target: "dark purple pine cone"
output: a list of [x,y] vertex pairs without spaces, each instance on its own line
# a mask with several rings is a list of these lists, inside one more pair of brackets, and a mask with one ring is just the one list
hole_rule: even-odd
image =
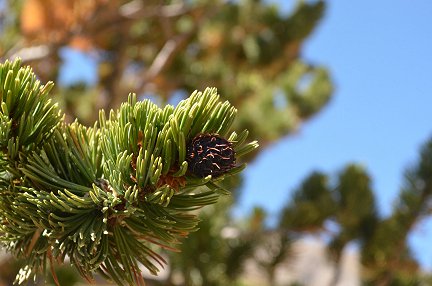
[[209,175],[216,177],[221,175],[232,169],[236,164],[235,152],[230,142],[216,134],[199,134],[191,140],[187,146],[187,153],[186,160],[188,163],[188,170],[199,177],[205,177]]

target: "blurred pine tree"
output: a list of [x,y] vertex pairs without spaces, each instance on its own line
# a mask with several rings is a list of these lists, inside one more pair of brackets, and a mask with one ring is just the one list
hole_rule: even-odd
[[377,210],[374,193],[371,187],[371,181],[369,176],[361,166],[351,164],[345,167],[332,185],[327,184],[330,180],[328,176],[319,172],[314,172],[304,180],[299,189],[294,192],[292,199],[283,210],[279,227],[281,232],[286,232],[297,238],[310,234],[325,234],[328,238],[329,257],[335,262],[336,267],[332,285],[338,285],[342,265],[340,259],[345,247],[350,243],[356,243],[359,247],[362,265],[361,279],[363,284],[384,286],[391,285],[427,285],[430,280],[430,275],[423,273],[419,264],[414,257],[408,245],[407,239],[414,226],[430,213],[432,194],[432,139],[430,139],[421,150],[420,159],[417,165],[413,167],[406,172],[404,185],[391,215],[384,218],[380,217]]

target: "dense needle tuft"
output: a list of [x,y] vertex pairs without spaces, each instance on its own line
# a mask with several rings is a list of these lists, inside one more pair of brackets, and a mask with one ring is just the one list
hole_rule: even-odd
[[22,68],[19,61],[0,63],[0,246],[24,261],[24,265],[17,275],[15,284],[24,284],[58,263],[63,263],[66,257],[84,278],[91,281],[95,272],[120,285],[144,286],[141,265],[155,275],[166,262],[157,252],[158,247],[175,250],[180,241],[191,232],[196,231],[199,218],[192,211],[217,202],[221,193],[213,177],[234,175],[241,171],[246,165],[235,166],[236,156],[240,157],[258,146],[256,142],[244,143],[248,131],[232,132],[228,140],[224,139],[235,117],[236,109],[227,102],[220,102],[216,88],[207,88],[202,92],[196,91],[176,106],[167,105],[163,109],[148,100],[138,101],[135,94],[131,94],[118,110],[111,110],[108,116],[102,109],[99,114],[99,122],[92,127],[85,127],[77,121],[71,124],[64,122],[64,116],[47,94],[53,83],[41,85],[30,68]]

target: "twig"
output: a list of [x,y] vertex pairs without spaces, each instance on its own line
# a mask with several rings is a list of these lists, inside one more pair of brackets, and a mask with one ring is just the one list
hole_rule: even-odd
[[15,51],[11,51],[11,53],[7,53],[5,56],[6,59],[10,59],[14,59],[18,57],[21,58],[22,62],[26,63],[26,62],[44,59],[52,54],[52,49],[50,46],[46,45],[37,45],[39,46],[24,47]]
[[187,13],[191,9],[183,3],[174,4],[157,6],[153,7],[145,7],[142,1],[135,0],[121,6],[119,11],[121,16],[132,19],[138,19],[157,16],[160,17],[175,17],[180,16]]
[[47,255],[49,259],[50,265],[50,269],[54,283],[57,285],[55,286],[60,286],[60,284],[57,276],[55,272],[53,259],[52,254],[51,246],[50,248],[49,246],[47,253]]
[[39,238],[42,231],[39,227],[34,233],[32,237],[31,241],[28,247],[26,252],[26,256],[29,256],[33,249],[36,243]]

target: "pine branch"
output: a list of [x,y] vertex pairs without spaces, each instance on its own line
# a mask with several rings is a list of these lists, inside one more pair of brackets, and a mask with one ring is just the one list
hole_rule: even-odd
[[429,139],[421,149],[419,158],[417,163],[406,171],[405,176],[405,181],[399,195],[398,200],[393,209],[392,215],[378,224],[374,233],[364,250],[363,259],[364,263],[374,270],[374,275],[370,279],[374,285],[394,285],[396,281],[405,277],[414,277],[413,273],[418,270],[418,263],[414,260],[410,249],[407,245],[407,238],[414,226],[430,214],[430,210],[432,197],[432,139]]
[[220,102],[216,89],[210,87],[203,92],[197,91],[174,107],[167,104],[163,109],[148,101],[138,101],[132,93],[116,112],[112,110],[107,115],[101,110],[98,122],[92,127],[86,127],[77,122],[66,124],[62,113],[47,95],[53,83],[40,85],[30,68],[22,68],[19,60],[0,65],[0,147],[2,151],[0,161],[0,243],[17,257],[25,259],[26,264],[17,275],[16,283],[20,284],[53,266],[54,261],[63,263],[67,257],[85,279],[92,280],[95,271],[120,285],[144,285],[140,268],[141,264],[155,275],[166,261],[156,252],[160,248],[175,250],[180,240],[197,229],[198,217],[190,211],[216,202],[223,191],[216,183],[242,170],[245,165],[235,163],[236,159],[256,148],[257,142],[245,143],[248,131],[228,133],[237,111],[227,102]]

